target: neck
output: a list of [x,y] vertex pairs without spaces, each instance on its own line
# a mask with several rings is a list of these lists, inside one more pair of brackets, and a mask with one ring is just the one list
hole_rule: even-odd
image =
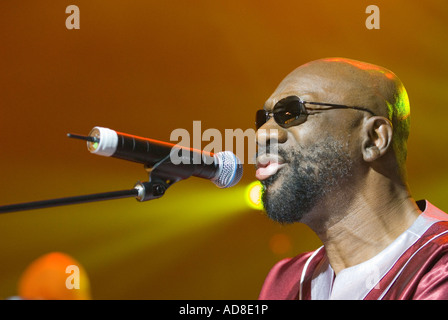
[[317,211],[309,215],[320,218],[306,222],[320,238],[324,245],[331,265],[336,274],[343,269],[356,265],[372,258],[388,246],[401,234],[410,227],[421,212],[403,184],[394,182],[377,173],[373,172],[362,186],[352,187],[353,191],[351,197],[341,193],[340,197],[333,197],[333,201],[324,201]]

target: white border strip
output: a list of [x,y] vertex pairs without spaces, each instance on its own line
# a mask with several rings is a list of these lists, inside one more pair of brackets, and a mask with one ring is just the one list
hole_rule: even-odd
[[322,246],[316,250],[308,259],[306,262],[302,271],[300,282],[299,300],[302,300],[302,293],[303,285],[307,268],[308,268],[308,266],[311,261],[324,246]]

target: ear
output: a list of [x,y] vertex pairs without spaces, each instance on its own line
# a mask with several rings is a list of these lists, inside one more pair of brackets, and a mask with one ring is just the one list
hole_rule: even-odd
[[368,118],[364,126],[364,139],[362,144],[362,148],[363,158],[366,162],[371,162],[379,158],[385,154],[389,149],[392,145],[393,129],[391,121],[386,118],[378,116]]

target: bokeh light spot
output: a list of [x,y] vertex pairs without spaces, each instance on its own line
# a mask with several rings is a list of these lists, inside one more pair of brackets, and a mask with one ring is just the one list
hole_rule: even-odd
[[271,237],[269,243],[269,247],[270,249],[274,254],[281,255],[288,253],[292,248],[292,246],[290,238],[288,235],[281,233],[280,234],[276,234]]
[[261,210],[263,209],[263,204],[261,199],[262,191],[262,186],[260,182],[259,181],[255,181],[248,185],[246,189],[246,201],[250,207],[254,209]]

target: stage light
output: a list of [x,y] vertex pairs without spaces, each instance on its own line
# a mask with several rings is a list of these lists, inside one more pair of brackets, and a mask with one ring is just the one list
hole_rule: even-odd
[[260,182],[259,181],[255,181],[248,185],[246,189],[246,201],[250,207],[258,210],[262,210],[263,209],[262,198],[261,199],[262,191],[262,186]]
[[26,269],[20,279],[18,289],[18,298],[28,300],[91,300],[90,283],[86,272],[79,262],[70,256],[66,254],[58,252],[51,252],[40,257],[32,262]]

